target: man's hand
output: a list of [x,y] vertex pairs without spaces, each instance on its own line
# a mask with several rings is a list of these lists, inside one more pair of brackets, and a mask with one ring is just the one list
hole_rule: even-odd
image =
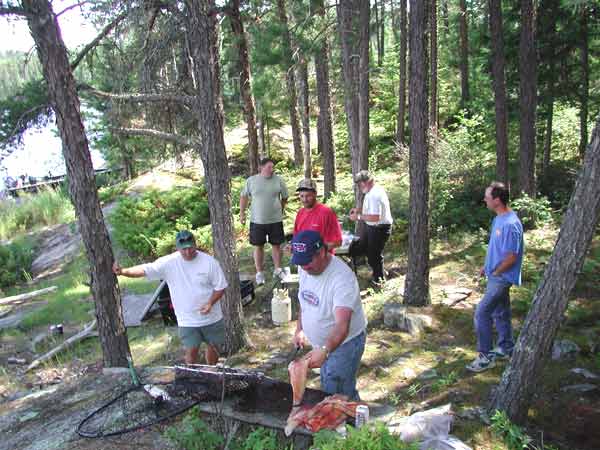
[[479,277],[482,278],[480,277],[485,277],[485,267],[481,267],[481,268],[479,272]]
[[121,275],[122,271],[122,267],[116,262],[114,262],[112,268],[114,274],[117,275]]
[[357,208],[352,208],[349,213],[349,217],[351,221],[357,221],[358,219],[358,212]]
[[303,348],[305,344],[305,340],[306,340],[304,333],[301,329],[294,334],[293,341],[292,341],[295,347],[298,348],[298,347]]
[[212,305],[210,303],[206,303],[208,304],[203,305],[199,310],[201,314],[206,314],[210,313],[211,309],[212,309]]
[[315,348],[309,352],[304,358],[309,359],[309,368],[314,368],[321,367],[326,360],[328,355],[324,349],[320,348]]
[[240,213],[240,218],[239,216],[240,223],[244,226],[245,226],[246,220],[246,218],[245,213]]

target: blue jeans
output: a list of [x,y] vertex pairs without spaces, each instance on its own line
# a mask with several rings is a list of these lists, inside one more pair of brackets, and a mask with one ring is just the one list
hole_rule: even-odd
[[474,322],[477,339],[477,349],[480,353],[487,354],[492,350],[493,344],[493,325],[495,325],[498,335],[498,345],[504,352],[508,354],[512,352],[514,345],[511,319],[511,315],[509,291],[511,284],[499,277],[489,275],[486,291],[483,297],[477,306],[474,317]]
[[356,386],[356,379],[362,355],[364,351],[367,333],[363,332],[341,345],[332,352],[320,369],[321,390],[332,395],[337,393],[346,395],[352,400],[358,400],[360,399]]

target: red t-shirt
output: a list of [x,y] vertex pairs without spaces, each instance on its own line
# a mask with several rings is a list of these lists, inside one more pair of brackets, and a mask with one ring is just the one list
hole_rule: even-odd
[[[298,212],[295,220],[294,231],[294,235],[300,231],[309,230],[313,230],[319,232],[325,243],[338,241],[342,241],[342,235],[341,228],[336,215],[330,208],[323,204],[318,203],[311,209],[301,208]],[[336,252],[332,248],[331,253]]]

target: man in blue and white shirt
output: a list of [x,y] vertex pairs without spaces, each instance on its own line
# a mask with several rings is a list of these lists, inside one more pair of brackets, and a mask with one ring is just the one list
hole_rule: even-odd
[[[475,311],[474,321],[477,339],[477,348],[479,355],[471,364],[467,365],[467,369],[474,372],[480,372],[489,368],[494,367],[496,359],[509,358],[512,353],[514,345],[512,328],[509,292],[511,285],[521,285],[521,270],[524,246],[523,235],[523,228],[520,220],[514,211],[508,207],[509,195],[508,189],[503,183],[494,182],[486,189],[484,198],[487,208],[495,212],[496,216],[493,221],[485,263],[480,275],[485,275],[488,279],[486,291]],[[497,347],[492,348],[494,323],[498,333]]]

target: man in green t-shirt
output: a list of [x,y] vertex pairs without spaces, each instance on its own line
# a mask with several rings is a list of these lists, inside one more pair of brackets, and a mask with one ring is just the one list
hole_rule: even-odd
[[274,173],[274,163],[272,159],[266,158],[260,161],[260,172],[248,178],[240,195],[240,221],[244,226],[246,219],[246,209],[251,198],[250,233],[250,242],[254,247],[253,255],[256,271],[256,285],[265,284],[265,277],[263,272],[264,260],[264,244],[268,241],[272,247],[272,256],[274,267],[274,275],[283,278],[284,274],[281,268],[281,250],[280,245],[284,242],[283,213],[288,197],[288,190],[283,180]]

